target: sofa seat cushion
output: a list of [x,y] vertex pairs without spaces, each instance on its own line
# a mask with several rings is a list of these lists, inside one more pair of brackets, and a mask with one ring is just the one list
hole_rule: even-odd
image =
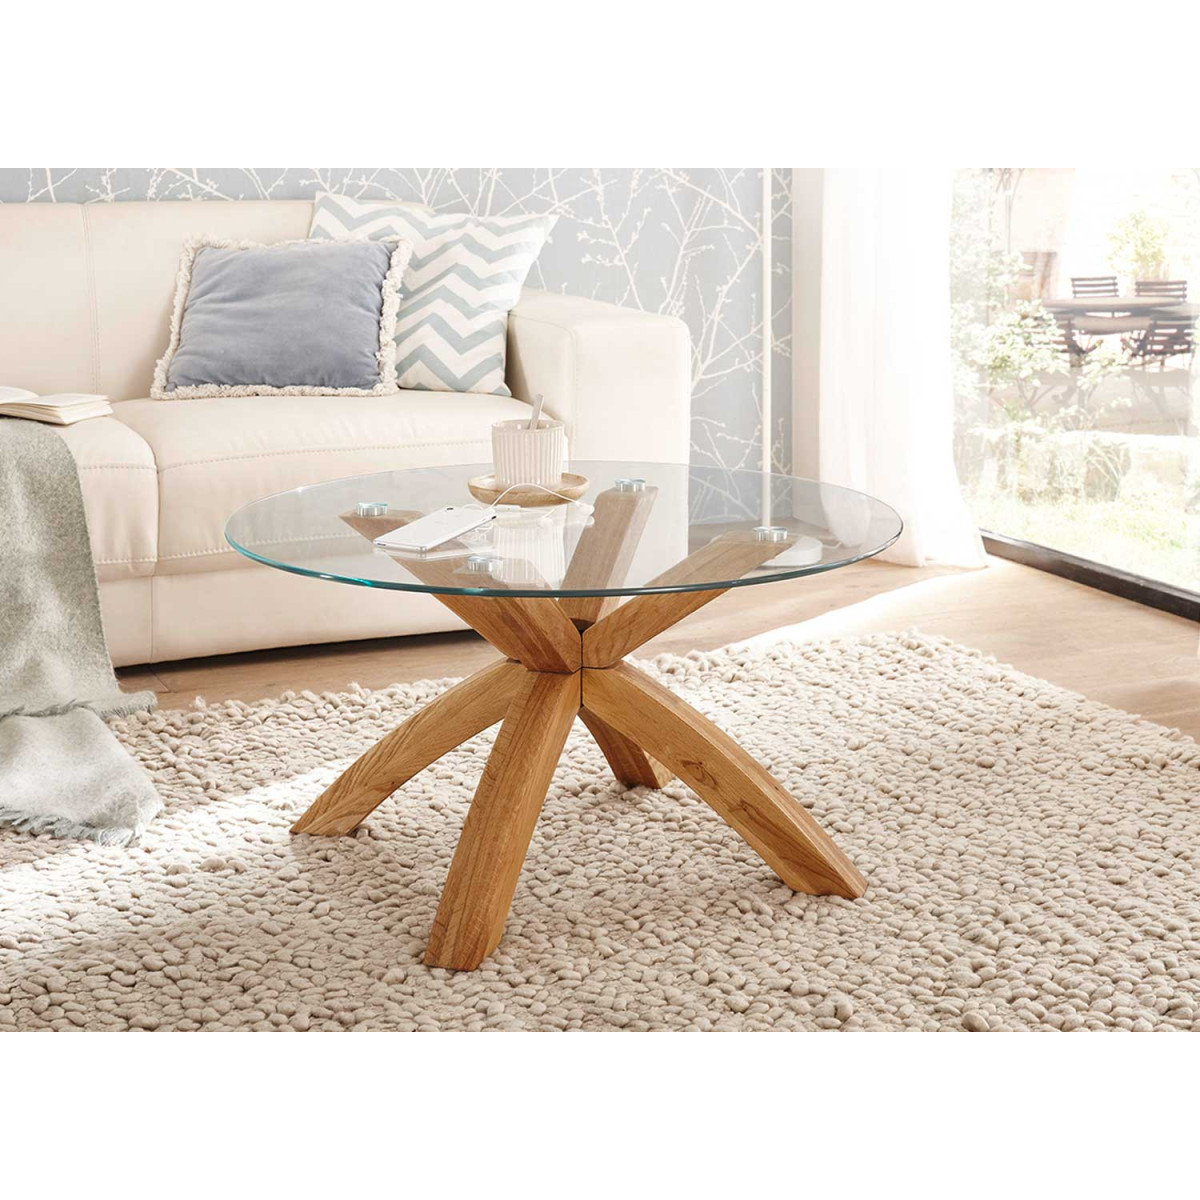
[[491,462],[490,429],[493,422],[530,413],[529,406],[513,398],[471,393],[437,393],[420,390],[376,397],[272,396],[204,398],[169,405],[151,400],[127,400],[114,405],[116,417],[144,440],[153,453],[159,477],[158,575],[241,568],[246,560],[228,547],[223,534],[226,519],[242,505],[275,492],[331,479],[409,467]]
[[158,536],[158,481],[153,451],[135,430],[111,416],[85,420],[57,430],[69,446],[78,467],[93,556],[100,582],[152,575],[156,564]]

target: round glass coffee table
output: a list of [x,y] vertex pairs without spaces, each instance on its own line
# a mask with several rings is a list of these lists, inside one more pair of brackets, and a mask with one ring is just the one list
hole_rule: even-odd
[[621,784],[656,788],[678,775],[756,850],[790,888],[807,893],[859,897],[866,883],[853,864],[801,805],[727,734],[625,658],[640,646],[726,591],[835,569],[878,553],[898,539],[903,523],[889,506],[864,494],[803,479],[713,467],[584,461],[571,466],[586,482],[578,501],[502,509],[490,525],[422,554],[380,550],[373,539],[442,507],[478,504],[487,465],[408,469],[338,480],[283,492],[244,506],[227,521],[226,538],[239,553],[271,567],[335,582],[432,594],[500,651],[500,659],[449,689],[363,754],[319,796],[293,827],[296,833],[346,835],[417,772],[494,723],[503,722],[465,820],[424,958],[429,965],[473,970],[498,945],[534,827],[574,718],[582,719]]

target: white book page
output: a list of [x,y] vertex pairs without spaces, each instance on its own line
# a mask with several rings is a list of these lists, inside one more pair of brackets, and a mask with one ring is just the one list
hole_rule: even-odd
[[[94,404],[107,401],[107,397],[103,395],[74,393],[64,393],[36,397],[37,403],[48,408],[61,408],[85,404]],[[0,403],[4,398],[0,397]]]
[[37,399],[37,394],[26,389],[8,386],[0,386],[0,403],[19,401],[27,401],[33,399]]

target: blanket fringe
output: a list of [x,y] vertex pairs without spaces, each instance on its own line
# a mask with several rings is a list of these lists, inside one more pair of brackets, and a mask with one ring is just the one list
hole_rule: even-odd
[[0,825],[11,827],[18,831],[35,835],[46,833],[59,838],[86,839],[103,846],[130,846],[140,837],[144,827],[132,828],[103,828],[49,815],[34,816],[19,810],[0,807]]
[[20,706],[0,712],[0,720],[15,716],[32,717],[43,717],[64,715],[75,710],[84,709],[91,711],[102,719],[130,716],[137,712],[152,710],[156,705],[156,698],[153,692],[145,691],[134,693],[125,693],[99,699],[70,700],[59,704],[35,708]]

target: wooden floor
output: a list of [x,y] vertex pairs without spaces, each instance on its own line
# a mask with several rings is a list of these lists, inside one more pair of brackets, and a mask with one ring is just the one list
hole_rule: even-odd
[[[992,559],[988,570],[968,572],[907,568],[869,562],[798,580],[732,590],[641,649],[638,656],[712,648],[796,624],[802,637],[816,638],[915,628],[977,647],[1029,673],[1200,738],[1200,628],[1194,623],[1005,560]],[[370,688],[410,680],[464,675],[494,658],[496,651],[470,632],[258,652],[119,670],[124,688],[154,688],[163,707],[186,707],[197,695],[209,702],[273,697],[287,690],[338,691],[355,681]],[[354,602],[354,589],[346,588],[346,603]]]

